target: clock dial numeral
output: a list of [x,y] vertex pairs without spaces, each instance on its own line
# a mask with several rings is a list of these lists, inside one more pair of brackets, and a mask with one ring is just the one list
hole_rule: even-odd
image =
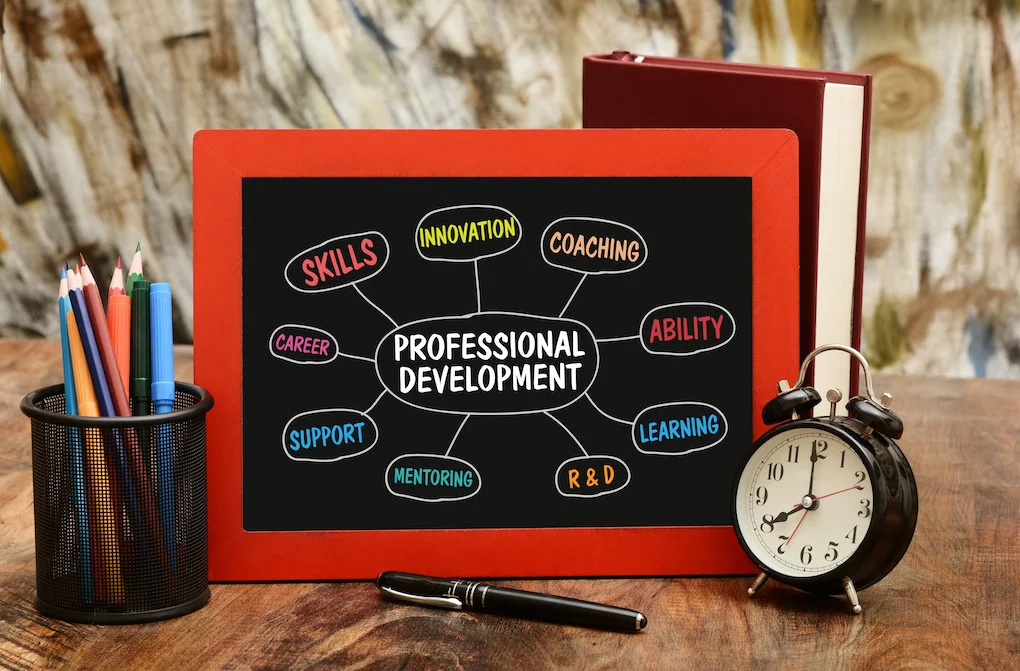
[[863,471],[856,471],[854,476],[858,478],[858,479],[855,485],[858,485],[863,482],[866,478],[866,473]]
[[824,554],[824,559],[828,561],[835,561],[838,557],[838,553],[837,549],[838,543],[831,541],[828,542],[829,547],[828,551]]
[[763,521],[760,528],[763,533],[771,533],[774,529],[774,517],[770,514],[765,514],[763,517]]
[[843,538],[845,538],[851,541],[851,543],[856,544],[856,538],[858,526],[856,524],[851,531]]
[[756,505],[760,506],[765,504],[768,499],[768,492],[767,488],[763,486],[759,486],[755,491],[756,499]]
[[799,445],[790,445],[788,449],[788,462],[799,463]]
[[768,464],[768,480],[773,480],[778,481],[782,479],[784,473],[784,469],[782,463],[777,463],[773,464]]
[[858,516],[864,518],[870,517],[872,511],[870,507],[871,503],[869,499],[861,499],[860,503],[863,506],[862,509],[858,511]]
[[812,549],[813,549],[811,545],[804,545],[801,550],[800,555],[800,559],[801,563],[807,565],[811,563],[812,557],[811,553]]
[[846,450],[843,450],[841,454],[841,460],[840,467],[844,469],[845,465]]
[[823,454],[827,449],[828,446],[826,441],[822,440],[812,441],[813,446],[816,451],[816,459],[824,459],[827,457]]
[[777,553],[781,555],[785,553],[785,542],[789,540],[789,536],[780,535],[779,538],[781,542],[777,549]]

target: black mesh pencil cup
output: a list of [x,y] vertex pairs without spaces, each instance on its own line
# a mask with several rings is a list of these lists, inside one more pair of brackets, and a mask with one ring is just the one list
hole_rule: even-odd
[[60,384],[33,391],[22,400],[21,410],[31,418],[37,585],[36,608],[45,615],[68,621],[108,624],[140,623],[176,617],[198,609],[209,600],[206,488],[206,414],[213,404],[212,396],[199,387],[177,382],[173,412],[159,415],[96,418],[65,414],[64,388]]

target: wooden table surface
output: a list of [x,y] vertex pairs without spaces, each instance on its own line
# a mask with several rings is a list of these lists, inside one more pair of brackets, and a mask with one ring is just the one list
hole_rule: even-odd
[[[0,667],[14,669],[68,666],[79,668],[301,668],[314,666],[352,668],[743,668],[902,668],[999,669],[1020,668],[1020,382],[880,376],[876,390],[892,392],[907,429],[900,444],[913,465],[920,491],[920,513],[915,539],[903,562],[885,581],[861,593],[864,614],[848,614],[845,599],[813,597],[770,582],[753,601],[745,596],[749,578],[505,581],[500,584],[625,605],[646,612],[650,625],[639,634],[610,633],[459,612],[447,612],[384,602],[371,583],[213,584],[211,602],[197,613],[172,621],[143,625],[108,627],[65,623],[40,616],[34,609],[34,553],[29,421],[18,408],[26,392],[60,381],[59,345],[53,342],[0,340]],[[177,378],[189,380],[192,370],[190,349],[178,350]]]

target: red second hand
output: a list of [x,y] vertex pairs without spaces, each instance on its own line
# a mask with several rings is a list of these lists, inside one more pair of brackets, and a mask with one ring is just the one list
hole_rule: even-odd
[[[818,497],[814,497],[813,501],[817,501],[826,498],[855,489],[861,490],[863,488],[859,485],[855,485],[845,489],[834,492]],[[801,501],[797,505],[803,505]]]
[[787,540],[784,546],[788,546],[790,542],[799,528],[801,524],[805,518],[809,510],[805,509],[804,508],[804,512],[793,532]]

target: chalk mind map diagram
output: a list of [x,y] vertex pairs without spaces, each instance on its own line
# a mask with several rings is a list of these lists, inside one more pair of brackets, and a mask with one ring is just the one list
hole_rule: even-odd
[[463,501],[477,495],[485,477],[467,459],[453,455],[462,429],[476,415],[543,414],[573,441],[579,455],[564,460],[550,475],[557,492],[563,497],[596,498],[619,492],[631,482],[631,469],[617,456],[591,453],[554,412],[576,403],[589,403],[606,421],[629,425],[634,448],[639,454],[681,456],[721,444],[729,428],[722,410],[699,400],[667,400],[641,410],[632,420],[617,417],[600,407],[589,391],[598,374],[602,349],[638,339],[649,356],[688,357],[723,347],[733,338],[737,327],[729,310],[713,302],[685,301],[660,305],[647,312],[632,335],[599,338],[585,323],[563,316],[589,276],[633,272],[644,264],[650,252],[640,232],[625,224],[595,217],[568,216],[550,222],[540,236],[541,255],[546,264],[581,277],[557,316],[484,310],[478,264],[515,248],[525,238],[522,224],[508,209],[492,205],[456,205],[427,212],[415,227],[413,243],[419,255],[428,262],[474,264],[476,305],[466,314],[434,317],[399,324],[360,290],[359,284],[386,270],[391,243],[376,230],[333,237],[296,254],[283,270],[287,284],[296,291],[309,294],[351,289],[389,321],[393,327],[378,343],[373,358],[344,352],[337,337],[321,328],[293,323],[277,325],[268,340],[271,355],[295,365],[325,365],[344,357],[373,368],[383,390],[367,409],[329,408],[310,410],[293,416],[282,429],[283,452],[294,461],[324,463],[353,459],[373,449],[381,431],[370,414],[386,394],[420,411],[464,416],[444,453],[405,453],[391,460],[385,471],[386,490],[394,496],[430,503]]

